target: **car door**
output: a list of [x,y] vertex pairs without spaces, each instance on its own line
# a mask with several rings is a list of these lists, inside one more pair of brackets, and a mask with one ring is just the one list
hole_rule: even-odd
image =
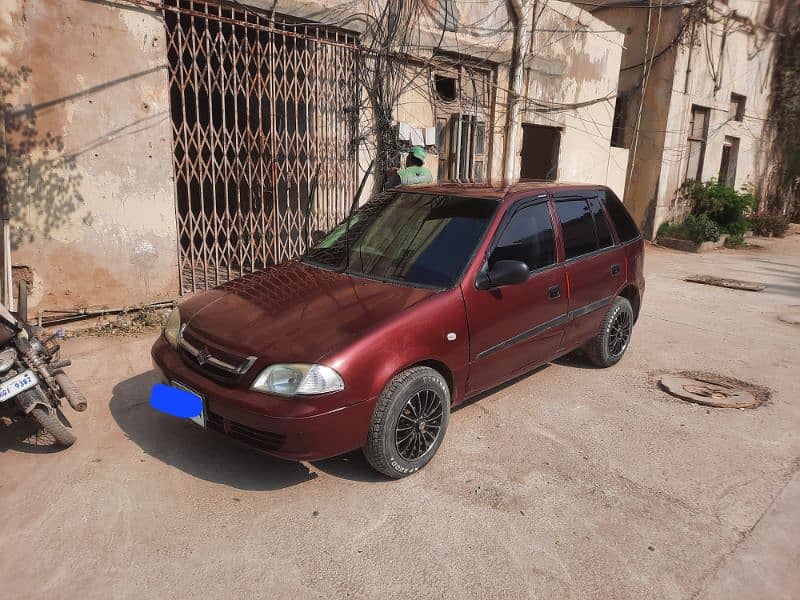
[[531,271],[526,282],[484,290],[475,289],[474,281],[466,281],[462,284],[470,336],[470,362],[467,389],[468,393],[483,391],[550,359],[561,345],[568,311],[563,264],[558,264],[552,211],[546,195],[520,201],[505,216],[489,249],[483,268],[488,269],[498,260],[523,260]]
[[564,261],[569,298],[569,311],[570,321],[566,329],[564,347],[570,349],[580,344],[596,334],[608,306],[624,280],[624,251],[615,241],[599,196],[599,189],[579,192],[562,192],[554,195],[554,202],[560,227],[564,253]]

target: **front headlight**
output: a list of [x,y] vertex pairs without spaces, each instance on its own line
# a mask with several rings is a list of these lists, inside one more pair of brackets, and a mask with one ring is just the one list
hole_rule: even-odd
[[164,337],[172,347],[173,349],[177,349],[179,331],[181,324],[179,309],[176,307],[169,315],[163,330]]
[[344,390],[344,383],[340,375],[334,370],[327,366],[316,364],[276,364],[268,367],[258,375],[251,387],[251,389],[261,392],[286,396],[320,394]]

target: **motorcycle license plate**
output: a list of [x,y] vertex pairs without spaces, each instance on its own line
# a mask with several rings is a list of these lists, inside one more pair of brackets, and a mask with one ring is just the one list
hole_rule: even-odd
[[32,370],[27,370],[4,382],[0,383],[0,402],[6,401],[14,397],[24,391],[33,388],[39,384],[39,380]]

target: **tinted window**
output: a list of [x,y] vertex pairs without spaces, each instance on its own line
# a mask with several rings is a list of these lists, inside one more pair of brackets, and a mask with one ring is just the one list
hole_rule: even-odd
[[589,201],[595,227],[599,248],[605,248],[613,245],[613,239],[609,225],[605,214],[598,198],[594,198]]
[[495,200],[467,198],[408,192],[389,192],[376,198],[357,210],[348,223],[344,221],[306,254],[305,261],[356,275],[431,287],[449,287],[455,284],[482,237],[498,205]]
[[527,206],[517,211],[505,227],[489,259],[490,267],[498,260],[519,260],[525,262],[532,271],[555,263],[555,248],[553,227],[547,203],[543,202],[538,204]]
[[635,223],[628,212],[620,201],[613,192],[607,191],[602,191],[601,194],[604,198],[606,211],[614,224],[618,237],[622,243],[627,242],[639,237],[639,231]]
[[567,260],[598,249],[595,233],[595,228],[591,211],[587,200],[582,198],[560,200],[556,202],[557,213],[561,224],[564,242],[565,256]]

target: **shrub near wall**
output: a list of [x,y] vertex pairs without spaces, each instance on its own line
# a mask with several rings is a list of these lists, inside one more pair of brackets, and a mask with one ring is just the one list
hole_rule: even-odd
[[785,215],[763,212],[750,215],[749,220],[752,225],[752,230],[756,235],[768,237],[768,236],[783,237],[788,229],[789,225],[789,219]]
[[719,225],[724,232],[735,235],[741,235],[751,227],[746,217],[757,207],[757,199],[751,189],[745,188],[740,192],[715,180],[704,182],[691,182],[685,186],[687,195],[691,197],[694,202],[693,215],[705,215]]
[[691,203],[691,213],[681,222],[662,224],[658,232],[659,237],[691,241],[698,245],[707,242],[717,242],[724,233],[732,243],[728,245],[736,246],[744,243],[744,233],[751,228],[748,218],[757,204],[757,200],[751,189],[744,188],[741,192],[714,180],[704,182],[690,181],[682,187],[679,193]]

